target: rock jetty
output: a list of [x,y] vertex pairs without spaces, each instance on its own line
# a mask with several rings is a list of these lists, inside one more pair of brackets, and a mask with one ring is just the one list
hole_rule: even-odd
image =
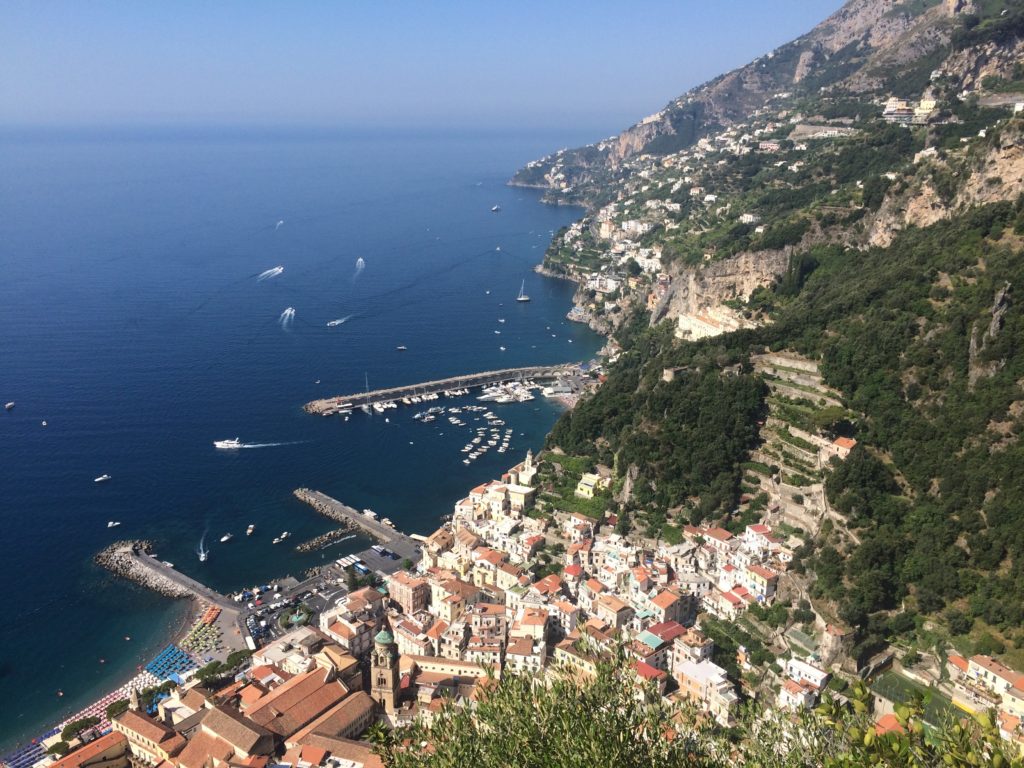
[[168,597],[191,599],[196,597],[190,590],[148,567],[146,563],[153,548],[152,542],[143,540],[122,540],[109,545],[94,557],[95,562],[117,576],[133,582]]
[[330,531],[300,544],[295,547],[296,552],[306,553],[325,548],[351,535],[354,527],[350,522],[342,527]]

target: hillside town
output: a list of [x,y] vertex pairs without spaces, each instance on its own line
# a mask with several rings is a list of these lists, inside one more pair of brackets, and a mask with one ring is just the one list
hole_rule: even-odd
[[[978,101],[979,93],[949,94],[946,73],[936,70],[921,99],[911,100],[888,96],[853,103],[823,95],[813,104],[795,105],[792,92],[775,92],[745,120],[698,139],[693,145],[668,154],[637,154],[622,160],[617,169],[623,180],[586,188],[593,205],[589,214],[556,234],[545,258],[545,271],[574,280],[579,287],[569,319],[609,333],[635,309],[646,310],[656,322],[667,317],[676,323],[676,337],[682,340],[697,340],[756,325],[766,317],[749,303],[756,291],[771,284],[788,269],[788,256],[795,248],[824,241],[836,225],[871,219],[877,200],[869,177],[880,172],[886,186],[952,165],[967,156],[972,142],[1024,110],[1021,99],[986,97],[988,105],[962,118],[954,105]],[[869,141],[885,126],[942,129],[943,138],[903,157],[892,158],[886,167],[836,168],[834,164],[847,165],[859,142]],[[544,187],[559,199],[581,193],[566,176],[568,157],[558,153],[528,165],[523,174],[541,174],[527,185]],[[833,176],[831,185],[816,184],[823,174]],[[611,141],[594,145],[605,151]]]
[[[909,691],[921,690],[961,711],[997,710],[1001,736],[1024,747],[1024,675],[983,654],[965,658],[951,651],[937,669],[903,663],[892,651],[873,661],[870,669],[857,669],[847,654],[851,631],[809,610],[802,625],[772,632],[766,613],[790,603],[801,583],[788,569],[800,539],[771,524],[776,509],[736,534],[717,526],[685,527],[677,543],[617,534],[615,514],[596,516],[562,510],[544,486],[542,465],[570,461],[554,452],[536,458],[529,451],[523,461],[456,502],[451,520],[422,541],[422,559],[413,569],[368,576],[319,613],[313,625],[299,627],[260,646],[239,670],[217,679],[194,669],[167,675],[168,683],[141,696],[136,689],[107,727],[82,728],[73,738],[69,755],[36,763],[57,768],[202,768],[212,766],[357,768],[383,765],[368,737],[377,729],[428,721],[448,706],[473,708],[481,692],[503,675],[596,677],[600,665],[623,653],[638,687],[673,704],[696,706],[725,728],[736,724],[745,700],[757,698],[786,713],[813,707],[826,696],[842,703],[848,684],[863,677],[884,683],[871,686],[878,733],[902,727],[893,713]],[[611,478],[602,467],[580,473],[572,495],[583,503],[609,493]],[[848,439],[821,445],[822,454],[840,462],[852,448]]]

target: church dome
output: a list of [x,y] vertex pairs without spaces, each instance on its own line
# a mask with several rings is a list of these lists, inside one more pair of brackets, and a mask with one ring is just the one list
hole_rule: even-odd
[[394,640],[392,634],[385,629],[382,629],[375,637],[375,644],[388,645],[393,644]]

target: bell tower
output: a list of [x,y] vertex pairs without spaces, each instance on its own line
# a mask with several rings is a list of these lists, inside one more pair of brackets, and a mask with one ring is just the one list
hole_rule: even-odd
[[399,687],[399,670],[397,648],[392,635],[387,629],[382,629],[375,637],[371,660],[371,696],[387,714],[392,714],[397,710]]

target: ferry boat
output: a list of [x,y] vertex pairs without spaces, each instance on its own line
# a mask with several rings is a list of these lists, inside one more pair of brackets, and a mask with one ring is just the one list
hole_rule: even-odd
[[233,534],[231,533],[225,533],[220,539],[220,543],[225,543],[229,541],[233,538]]
[[237,449],[243,447],[240,438],[236,438],[232,439],[214,441],[215,448],[220,449]]
[[520,291],[516,299],[517,302],[530,302],[530,297],[524,293],[525,285],[525,280],[523,280]]
[[246,536],[250,536],[254,533],[255,526],[254,524],[249,524],[246,530]]
[[96,483],[101,483],[106,482],[112,479],[110,475],[104,474],[100,476],[95,478],[94,481]]

